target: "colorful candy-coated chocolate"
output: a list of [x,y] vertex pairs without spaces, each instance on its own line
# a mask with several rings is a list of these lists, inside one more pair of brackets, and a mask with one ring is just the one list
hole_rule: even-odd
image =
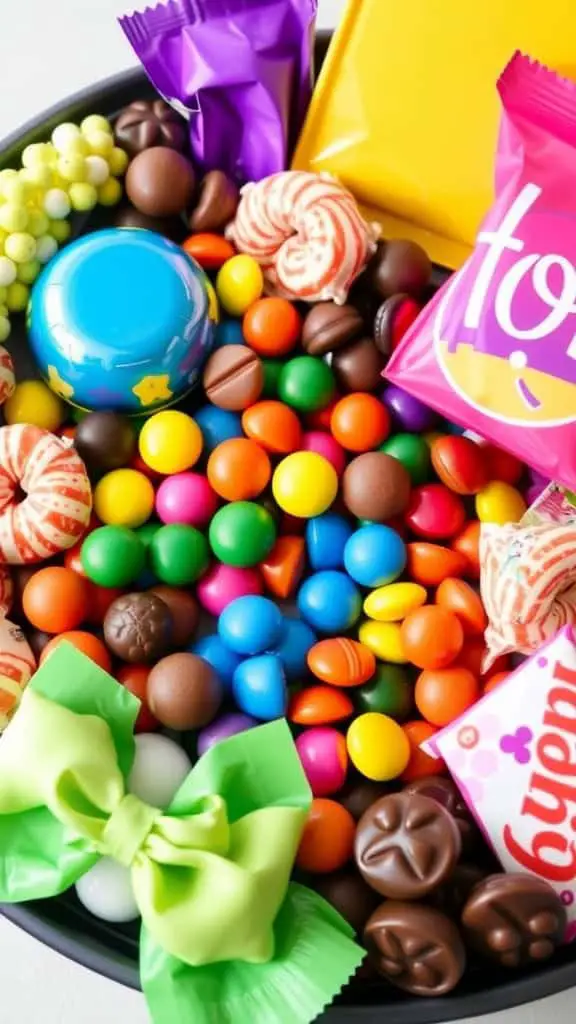
[[230,602],[221,614],[218,621],[218,633],[226,645],[237,654],[245,656],[259,654],[274,647],[280,641],[283,631],[283,616],[277,605],[268,598],[261,596],[247,595]]
[[418,541],[407,544],[407,571],[412,580],[425,587],[431,587],[439,585],[443,580],[449,577],[457,577],[465,574],[468,564],[464,554],[450,548],[424,541]]
[[306,688],[295,694],[290,700],[287,715],[290,721],[302,726],[313,726],[326,725],[349,718],[354,713],[354,706],[349,696],[345,693],[333,687],[325,685],[314,685]]
[[479,520],[471,520],[465,524],[462,530],[451,540],[450,545],[453,551],[457,552],[466,561],[464,571],[456,573],[452,571],[449,575],[454,576],[464,575],[476,580],[480,578],[480,556],[479,552],[481,525]]
[[87,535],[82,545],[81,560],[84,571],[88,579],[102,587],[108,588],[123,587],[132,583],[140,574],[144,568],[146,556],[146,548],[136,533],[126,527],[118,526],[106,526],[95,529]]
[[427,598],[427,591],[423,586],[410,582],[398,582],[379,587],[371,592],[364,601],[364,612],[370,618],[382,622],[400,622],[411,612],[425,603]]
[[480,596],[468,583],[460,579],[446,578],[437,589],[435,600],[438,605],[455,614],[459,620],[463,628],[465,636],[483,636],[487,623],[487,617]]
[[306,525],[306,544],[309,563],[313,570],[336,569],[341,568],[344,563],[344,552],[346,543],[353,533],[352,527],[346,518],[334,512],[327,512],[322,515],[311,518]]
[[240,712],[229,712],[222,715],[198,732],[197,749],[199,758],[216,744],[232,736],[258,725],[256,719]]
[[210,523],[209,532],[210,545],[215,556],[223,563],[236,567],[251,567],[262,561],[272,549],[276,540],[276,528],[273,517],[263,505],[245,501],[236,501],[224,506],[217,512]]
[[361,712],[376,712],[387,715],[396,721],[401,722],[407,719],[413,707],[413,688],[406,670],[396,665],[387,665],[379,664],[371,680],[356,690],[354,694],[355,704]]
[[360,626],[358,632],[358,638],[378,659],[396,664],[405,664],[409,660],[405,652],[402,640],[400,624],[391,622],[381,622],[366,620]]
[[257,569],[250,567],[238,567],[227,565],[223,563],[215,563],[198,582],[196,590],[197,596],[204,609],[209,613],[215,616],[219,616],[226,606],[232,601],[242,596],[251,594],[256,595],[263,593],[263,585],[261,576]]
[[331,463],[339,477],[343,472],[346,465],[346,454],[344,448],[337,442],[333,436],[325,431],[315,430],[311,430],[303,434],[300,446],[302,450],[314,452],[322,456]]
[[23,380],[16,384],[15,389],[2,406],[5,424],[27,423],[52,432],[56,432],[67,417],[66,407],[62,400],[41,380]]
[[402,574],[406,564],[406,547],[401,537],[390,527],[380,524],[366,525],[355,531],[346,543],[344,551],[344,566],[347,572],[356,582],[365,587],[377,587],[390,583]]
[[234,672],[242,659],[226,645],[218,634],[214,633],[205,636],[189,647],[190,652],[200,656],[211,665],[224,687],[230,688]]
[[414,697],[416,705],[422,717],[434,726],[443,727],[456,719],[469,707],[474,704],[480,695],[480,688],[477,678],[467,669],[460,666],[453,665],[448,667],[424,670],[420,674],[416,682]]
[[152,514],[155,498],[154,489],[150,481],[144,474],[129,468],[120,468],[105,474],[98,482],[93,493],[94,511],[103,524],[118,525],[134,529],[142,525]]
[[422,669],[434,669],[445,668],[456,659],[462,648],[464,640],[464,633],[461,623],[454,613],[433,605],[425,605],[410,613],[404,620],[401,626],[401,634],[403,647],[408,660]]
[[205,232],[190,235],[182,244],[183,250],[205,270],[210,271],[218,270],[235,255],[235,248],[221,235]]
[[489,479],[487,461],[482,447],[466,437],[448,435],[434,441],[430,448],[432,464],[439,480],[451,490],[462,495],[472,495],[478,493],[487,484]]
[[344,573],[333,570],[324,570],[310,576],[302,585],[298,593],[297,602],[300,613],[309,624],[320,632],[335,635],[348,630],[355,624],[361,613],[362,601],[360,593],[353,581]]
[[251,305],[244,315],[242,326],[244,336],[248,345],[261,356],[285,356],[294,348],[299,341],[302,329],[302,320],[294,304],[283,298],[275,297],[267,297],[258,300]]
[[184,524],[173,523],[160,527],[151,540],[149,551],[151,567],[158,579],[173,586],[185,586],[195,582],[207,569],[210,557],[208,544],[204,535],[194,527]]
[[476,513],[481,523],[492,523],[501,525],[518,522],[524,514],[527,506],[520,492],[506,482],[493,480],[484,487],[477,495],[475,501]]
[[112,662],[110,654],[104,643],[92,633],[80,630],[70,630],[58,634],[44,647],[40,659],[40,665],[61,642],[69,643],[96,663],[106,672],[111,673]]
[[431,483],[413,489],[408,506],[404,514],[405,521],[414,534],[425,539],[436,540],[452,537],[462,529],[465,519],[465,508],[461,498],[442,484]]
[[305,413],[305,421],[308,429],[330,431],[331,416],[335,406],[341,397],[339,393],[335,390],[333,395],[329,402],[323,408]]
[[287,705],[286,677],[281,659],[274,654],[262,654],[245,659],[235,671],[232,684],[232,691],[235,702],[241,711],[261,721],[267,721],[285,716]]
[[208,459],[207,468],[208,481],[215,492],[227,501],[240,501],[258,497],[268,484],[271,474],[271,466],[268,454],[257,442],[247,438],[236,438],[224,442],[215,448]]
[[277,504],[285,513],[302,518],[310,518],[322,514],[333,502],[338,491],[338,476],[332,464],[322,456],[314,452],[299,451],[286,456],[276,467],[272,480],[272,491]]
[[278,389],[281,400],[298,411],[305,413],[323,409],[329,403],[335,392],[335,380],[333,372],[323,360],[312,356],[302,355],[289,360],[285,365],[280,376]]
[[266,589],[276,597],[284,601],[293,594],[301,581],[305,567],[305,542],[303,537],[289,535],[279,536],[271,551],[260,564],[260,570]]
[[420,778],[439,775],[446,771],[443,759],[429,755],[420,746],[433,736],[439,730],[429,723],[421,720],[416,720],[404,724],[403,728],[410,745],[410,758],[407,766],[401,776],[402,782],[407,783]]
[[48,566],[37,570],[25,584],[22,595],[22,608],[27,621],[37,629],[50,633],[57,634],[76,629],[87,617],[89,592],[86,580],[69,569],[59,566]]
[[258,263],[249,255],[240,254],[231,256],[221,267],[216,278],[216,291],[219,299],[227,313],[233,316],[242,316],[246,311],[262,294],[264,282],[261,269]]
[[352,857],[356,824],[351,814],[337,801],[325,798],[317,798],[312,800],[312,805],[304,828],[296,858],[296,865],[304,871],[314,874],[329,874],[342,868]]
[[216,327],[214,349],[225,345],[232,344],[238,345],[243,344],[245,340],[242,329],[242,323],[237,319],[223,319]]
[[390,416],[386,408],[378,398],[368,393],[356,392],[341,398],[333,408],[330,424],[331,432],[340,445],[347,450],[357,453],[368,451],[378,447],[386,438],[390,431]]
[[158,729],[160,724],[150,710],[147,701],[147,682],[150,671],[150,665],[140,664],[123,664],[118,670],[116,678],[126,689],[140,700],[140,707],[135,724],[135,733],[148,732]]
[[280,642],[273,652],[279,657],[282,662],[288,681],[298,681],[305,673],[307,669],[307,654],[317,641],[317,637],[308,624],[300,619],[284,618],[284,632]]
[[334,686],[343,687],[356,687],[368,681],[373,675],[376,668],[376,661],[373,653],[361,643],[345,637],[338,637],[317,642],[308,652],[307,662],[309,670],[319,679]]
[[328,796],[338,792],[344,784],[348,768],[348,757],[345,738],[335,729],[329,726],[317,726],[306,730],[297,737],[295,743],[306,776],[315,797]]
[[494,480],[503,481],[513,486],[518,484],[524,471],[524,467],[521,461],[513,455],[488,442],[484,442],[482,446],[488,469],[488,480]]
[[217,445],[228,439],[243,436],[241,419],[238,413],[217,407],[207,403],[196,412],[194,418],[202,433],[203,441],[203,452],[208,456]]
[[410,475],[412,483],[415,486],[425,483],[430,477],[431,468],[430,447],[421,435],[409,433],[398,433],[388,438],[381,446],[379,450],[395,458],[402,463]]
[[165,410],[152,416],[145,422],[139,435],[139,451],[146,464],[159,473],[168,475],[185,471],[196,463],[201,453],[203,441],[202,433],[197,423],[185,413],[175,410]]
[[279,401],[273,400],[265,400],[255,403],[245,410],[242,415],[242,427],[246,435],[260,444],[264,449],[272,454],[288,454],[300,448],[302,437],[302,428],[297,415],[290,407]]
[[437,420],[436,414],[426,405],[396,385],[388,385],[382,393],[382,400],[390,412],[395,423],[403,430],[416,433],[422,433],[431,429]]
[[406,769],[410,756],[410,745],[402,728],[389,716],[375,712],[368,712],[358,716],[349,726],[346,739],[348,753],[355,768],[364,776],[374,781],[388,781],[396,778]]
[[176,523],[185,524],[201,529],[207,525],[218,507],[218,498],[206,477],[199,473],[183,472],[168,477],[162,481],[156,493],[155,506],[157,516],[165,524]]

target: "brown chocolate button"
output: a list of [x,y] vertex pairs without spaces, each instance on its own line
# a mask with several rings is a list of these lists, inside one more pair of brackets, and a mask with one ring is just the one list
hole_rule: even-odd
[[402,792],[383,797],[365,813],[358,823],[355,842],[355,857],[357,865],[366,882],[383,895],[392,899],[419,899],[441,884],[453,871],[461,850],[460,834],[452,817],[441,805],[427,797]]
[[110,650],[125,662],[134,663],[148,662],[156,659],[165,653],[171,641],[172,635],[172,621],[168,606],[154,593],[130,593],[117,598],[109,607],[104,618],[103,627],[105,641]]
[[337,799],[352,815],[357,822],[367,810],[380,799],[391,791],[390,786],[383,783],[375,782],[367,779],[348,784],[338,795]]
[[411,240],[392,240],[388,242],[380,242],[370,264],[367,272],[374,288],[384,299],[400,292],[404,292],[414,296],[419,296],[430,281],[432,270],[431,262],[423,248]]
[[218,677],[210,664],[199,656],[185,652],[178,652],[163,658],[152,668],[147,681],[147,696],[151,712],[164,726],[177,730],[199,729],[206,725],[215,717],[222,700],[222,686]]
[[430,797],[442,805],[453,817],[460,832],[463,853],[469,853],[478,848],[482,840],[480,832],[474,822],[469,809],[458,788],[450,778],[439,776],[429,776],[416,779],[405,787],[405,792]]
[[331,367],[335,374],[337,382],[342,390],[352,392],[371,392],[379,388],[383,382],[381,376],[385,361],[371,338],[364,337],[345,346],[332,354]]
[[338,305],[333,302],[324,302],[314,305],[304,320],[302,331],[302,346],[309,355],[320,356],[336,350],[345,345],[359,335],[364,329],[364,323],[361,315],[356,308],[350,305]]
[[529,874],[499,874],[490,876],[476,886],[464,907],[462,919],[466,937],[473,949],[507,967],[517,967],[530,962],[547,960],[563,941],[567,920],[566,910],[554,889],[544,880]]
[[187,147],[187,129],[186,122],[170,105],[160,99],[150,101],[144,100],[134,101],[121,112],[114,126],[114,132],[117,143],[126,150],[129,155],[133,156],[151,147],[164,146],[183,152]]
[[472,892],[477,885],[487,877],[488,872],[479,866],[472,864],[458,864],[447,880],[426,898],[429,903],[449,916],[453,920],[459,921],[464,907]]
[[264,383],[264,374],[261,360],[249,347],[242,345],[226,345],[216,350],[210,357],[204,369],[203,384],[206,395],[213,404],[223,409],[237,411],[245,409],[259,399]]
[[221,170],[212,170],[207,173],[200,183],[199,194],[194,208],[189,219],[189,226],[193,232],[211,232],[220,230],[234,218],[239,202],[239,190],[235,183]]
[[167,606],[172,618],[172,645],[177,648],[186,646],[193,637],[199,622],[200,614],[199,606],[193,594],[185,590],[163,584],[159,584],[149,589],[151,593],[156,594]]
[[383,522],[403,513],[409,502],[411,487],[411,480],[408,472],[400,461],[382,452],[366,452],[354,458],[345,469],[342,479],[342,494],[345,505],[352,514],[359,518],[379,522]]
[[376,910],[368,921],[364,931],[364,941],[379,972],[395,985],[412,994],[422,996],[440,996],[450,992],[459,982],[464,972],[466,960],[464,945],[456,925],[444,914],[431,907],[387,900]]
[[129,199],[137,209],[148,216],[157,217],[165,217],[175,215],[187,208],[191,200],[195,183],[195,174],[191,163],[180,152],[165,146],[157,146],[142,151],[133,159],[128,168],[125,181],[126,192]]
[[379,897],[355,872],[343,870],[320,877],[314,881],[314,886],[321,896],[334,907],[351,926],[357,934],[361,934],[368,919],[378,905]]
[[136,447],[136,435],[133,427],[129,420],[118,413],[107,410],[98,410],[85,415],[77,426],[74,437],[74,446],[90,470],[111,470],[125,466],[130,462]]

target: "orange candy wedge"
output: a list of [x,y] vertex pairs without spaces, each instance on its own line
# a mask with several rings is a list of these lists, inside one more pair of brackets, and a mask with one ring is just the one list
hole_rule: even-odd
[[441,583],[436,592],[436,604],[455,614],[460,621],[464,631],[465,636],[482,636],[487,624],[487,617],[480,597],[467,582],[459,579],[449,578]]
[[256,441],[267,451],[274,454],[288,454],[295,451],[300,447],[302,436],[302,428],[299,419],[293,409],[281,402],[273,400],[264,400],[253,404],[242,413],[242,428],[248,437]]
[[280,599],[286,599],[294,592],[302,577],[305,566],[305,542],[304,537],[285,535],[279,537],[274,546],[264,561],[259,566],[264,583],[269,592]]
[[326,685],[315,685],[307,688],[294,695],[289,705],[287,716],[289,720],[299,725],[306,726],[322,725],[344,720],[353,714],[354,706],[348,695],[340,690]]
[[438,586],[445,578],[462,576],[469,566],[464,554],[438,544],[422,541],[418,541],[407,544],[407,571],[411,580],[427,587]]
[[477,520],[471,520],[465,524],[463,528],[451,541],[451,547],[454,553],[461,555],[466,561],[466,566],[463,572],[457,573],[450,573],[451,576],[464,575],[477,580],[480,576],[479,546],[481,523]]

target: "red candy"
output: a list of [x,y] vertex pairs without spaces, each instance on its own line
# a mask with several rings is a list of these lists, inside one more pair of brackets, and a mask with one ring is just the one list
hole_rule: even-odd
[[504,481],[513,486],[518,483],[522,475],[524,468],[522,462],[513,455],[505,451],[490,443],[483,443],[482,448],[487,466],[489,480],[499,480]]
[[452,537],[462,529],[465,521],[465,508],[461,499],[454,493],[442,484],[431,483],[422,485],[413,489],[411,495],[408,507],[404,516],[406,522],[413,533],[420,537],[432,540],[442,539]]
[[265,586],[270,593],[281,599],[285,599],[293,594],[301,579],[305,568],[305,542],[303,537],[285,535],[278,538],[270,553],[260,565],[260,570]]
[[206,270],[218,270],[224,263],[235,255],[235,248],[223,236],[212,233],[198,233],[192,235],[183,242],[182,249]]
[[159,726],[159,722],[152,713],[147,703],[147,682],[150,671],[150,665],[134,664],[122,665],[117,674],[117,680],[128,690],[142,702],[135,724],[135,732],[146,732],[156,730]]
[[461,436],[446,435],[435,440],[432,444],[430,449],[432,465],[442,483],[446,485],[450,490],[462,495],[472,495],[478,493],[489,481],[486,458],[482,447],[465,437]]

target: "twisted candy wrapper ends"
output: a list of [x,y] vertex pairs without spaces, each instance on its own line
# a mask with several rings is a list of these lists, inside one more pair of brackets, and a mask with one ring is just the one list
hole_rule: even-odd
[[154,1019],[178,1023],[185,1004],[187,1019],[196,1021],[277,1021],[299,1024],[313,1020],[360,963],[363,953],[351,940],[350,928],[314,893],[288,882],[310,803],[310,793],[286,723],[280,720],[234,737],[213,748],[196,764],[165,813],[126,792],[126,781],[134,756],[133,726],[139,703],[87,657],[63,643],[34,676],[0,744],[0,901],[12,902],[50,896],[67,889],[104,854],[130,868],[134,893],[142,917],[141,980]]

